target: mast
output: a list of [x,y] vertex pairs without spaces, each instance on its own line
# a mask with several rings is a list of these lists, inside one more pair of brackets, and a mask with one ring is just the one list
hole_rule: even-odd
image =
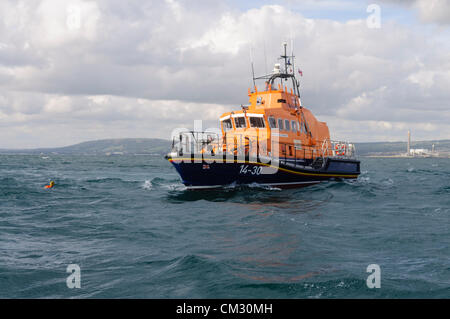
[[250,49],[251,68],[252,72],[253,86],[254,87],[256,87],[255,79],[254,66],[253,61],[252,46]]
[[[299,99],[300,103],[299,107],[302,108],[301,102],[300,89],[300,84],[295,75],[295,57],[293,53],[293,47],[292,50],[292,54],[287,56],[287,42],[283,43],[284,52],[278,60],[284,60],[284,71],[280,69],[280,72],[269,74],[263,76],[255,77],[254,74],[253,62],[253,58],[251,58],[252,62],[252,70],[253,82],[255,86],[255,80],[264,80],[268,83],[273,84],[275,80],[279,78],[282,82],[283,78],[286,82],[290,78],[291,78],[293,90],[295,94]],[[292,66],[292,72],[289,72],[288,65]]]
[[284,58],[285,64],[285,73],[288,74],[287,64],[287,60],[288,56],[287,55],[287,43],[285,42],[283,43],[284,49],[284,55],[280,56],[283,58]]

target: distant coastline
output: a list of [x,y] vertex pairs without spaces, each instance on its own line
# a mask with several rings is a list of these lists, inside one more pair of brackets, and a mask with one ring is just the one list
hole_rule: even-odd
[[66,154],[91,155],[104,155],[108,156],[123,155],[162,155],[167,153],[170,149],[171,144],[168,140],[152,138],[122,138],[118,139],[108,139],[89,141],[63,147],[51,148],[21,149],[0,149],[0,154],[29,154],[33,155],[46,154],[58,154],[62,155]]
[[407,154],[408,148],[407,142],[379,142],[355,143],[356,151],[359,156],[368,157],[398,158],[408,159],[411,158],[450,158],[450,140],[431,140],[429,141],[412,141],[410,145],[411,151],[417,151]]
[[362,155],[362,157],[375,158],[401,158],[405,159],[418,158],[450,158],[450,153],[441,153],[443,154],[439,154],[430,156],[414,156],[398,155]]

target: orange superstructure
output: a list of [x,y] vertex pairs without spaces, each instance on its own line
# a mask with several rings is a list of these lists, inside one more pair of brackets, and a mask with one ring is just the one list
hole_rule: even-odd
[[[252,92],[249,88],[249,105],[241,106],[241,110],[222,114],[220,118],[224,145],[236,145],[236,149],[243,147],[248,147],[249,140],[257,140],[261,145],[266,145],[268,152],[273,152],[271,140],[275,135],[278,139],[279,149],[279,156],[290,158],[304,158],[313,159],[320,156],[327,156],[331,154],[330,135],[327,123],[318,121],[314,115],[306,108],[301,106],[300,97],[294,93],[294,89],[276,83],[278,79],[281,83],[291,78],[285,74],[274,74],[266,81],[265,89],[261,91],[255,86]],[[293,83],[297,80],[292,75]],[[242,140],[243,135],[247,140]]]

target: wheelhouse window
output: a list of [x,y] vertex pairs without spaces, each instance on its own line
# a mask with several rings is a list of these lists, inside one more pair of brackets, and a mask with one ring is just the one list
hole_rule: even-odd
[[241,116],[239,117],[235,117],[234,119],[235,123],[235,127],[238,128],[246,128],[247,124],[246,123],[245,117]]
[[305,122],[302,122],[300,125],[300,130],[301,132],[306,134],[307,132],[307,130]]
[[278,119],[278,126],[279,130],[283,130],[284,129],[283,120],[284,119]]
[[252,127],[259,128],[263,128],[265,127],[264,120],[262,117],[249,117],[250,122],[250,126]]
[[275,118],[271,116],[271,117],[268,118],[270,128],[276,128],[277,126],[276,120]]
[[222,126],[224,131],[227,131],[232,129],[232,124],[231,119],[227,119],[222,121]]
[[285,120],[285,130],[288,131],[290,130],[290,121],[289,120]]
[[291,122],[292,130],[293,132],[297,132],[298,130],[297,122],[293,120]]

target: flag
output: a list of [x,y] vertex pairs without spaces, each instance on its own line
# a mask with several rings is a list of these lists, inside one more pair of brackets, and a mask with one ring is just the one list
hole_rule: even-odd
[[301,77],[302,75],[303,77],[303,73],[302,70],[298,69],[298,71]]

